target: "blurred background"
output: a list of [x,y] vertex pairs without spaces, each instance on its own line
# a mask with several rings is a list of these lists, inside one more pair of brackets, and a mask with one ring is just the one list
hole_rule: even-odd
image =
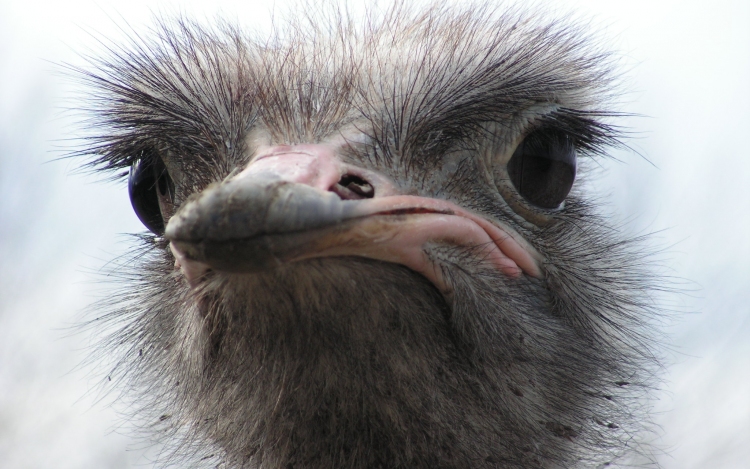
[[[559,0],[536,4],[541,8],[573,13],[606,35],[609,47],[621,54],[627,88],[620,111],[640,115],[621,121],[634,134],[629,143],[636,151],[615,151],[595,184],[615,222],[623,224],[631,235],[654,233],[651,245],[660,249],[665,272],[682,292],[663,299],[678,317],[664,328],[668,349],[663,388],[654,404],[654,419],[660,430],[654,443],[664,450],[658,460],[665,469],[750,468],[750,150],[750,3],[746,0],[683,1],[667,0]],[[130,27],[143,33],[156,13],[183,12],[207,24],[220,15],[255,30],[269,31],[272,11],[285,11],[285,3],[253,0],[200,2],[142,1],[0,1],[0,468],[112,468],[149,467],[152,455],[128,431],[128,423],[113,411],[112,395],[100,393],[97,384],[103,375],[79,366],[88,354],[88,337],[72,330],[87,306],[112,288],[97,273],[107,262],[128,249],[126,234],[144,230],[130,208],[125,183],[98,182],[96,177],[74,173],[76,162],[60,158],[74,133],[73,118],[63,109],[75,106],[75,85],[63,77],[58,63],[82,64],[81,54],[102,52],[97,36],[118,42]]]

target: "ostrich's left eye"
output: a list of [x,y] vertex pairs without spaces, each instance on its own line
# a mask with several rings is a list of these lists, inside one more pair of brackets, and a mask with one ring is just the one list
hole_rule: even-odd
[[553,129],[541,128],[530,133],[519,145],[508,162],[507,171],[512,183],[520,195],[530,203],[540,208],[551,209],[559,207],[568,195],[573,185],[576,173],[576,158],[575,143],[571,137],[564,133]]
[[145,155],[134,162],[130,169],[128,184],[131,203],[136,214],[142,223],[153,233],[159,235],[163,234],[165,228],[164,215],[164,204],[173,202],[174,186],[163,162],[158,156]]

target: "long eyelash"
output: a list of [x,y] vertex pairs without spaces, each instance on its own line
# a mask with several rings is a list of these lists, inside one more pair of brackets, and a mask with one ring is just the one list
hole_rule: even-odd
[[[207,31],[181,18],[173,24],[164,19],[155,30],[157,39],[147,41],[134,33],[130,46],[116,47],[104,43],[108,59],[87,58],[92,71],[82,67],[66,66],[91,92],[83,97],[84,107],[76,109],[86,115],[81,124],[90,132],[84,138],[86,147],[70,152],[71,157],[87,156],[91,159],[82,168],[105,173],[129,167],[143,151],[190,153],[197,164],[204,163],[204,173],[215,179],[231,170],[231,162],[242,150],[241,142],[255,115],[245,110],[253,81],[245,78],[248,73],[238,32],[225,26],[221,34]],[[224,155],[225,165],[216,159],[216,155]],[[113,178],[121,177],[122,171],[117,171]]]
[[601,111],[583,111],[562,107],[540,118],[540,124],[550,127],[565,133],[575,140],[577,149],[585,155],[605,155],[608,148],[629,148],[623,141],[626,132],[622,127],[604,122],[604,120],[630,116],[629,114]]

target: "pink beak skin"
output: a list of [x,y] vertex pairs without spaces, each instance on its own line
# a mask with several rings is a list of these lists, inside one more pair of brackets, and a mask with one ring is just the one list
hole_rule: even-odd
[[[480,258],[509,277],[525,275],[538,278],[542,276],[540,255],[515,231],[444,200],[399,194],[394,185],[382,175],[340,162],[329,145],[304,145],[267,147],[240,173],[227,181],[211,185],[196,197],[189,199],[169,221],[165,233],[176,260],[175,268],[181,270],[192,287],[199,285],[205,273],[210,270],[229,272],[258,272],[286,263],[321,257],[354,256],[401,264],[426,277],[444,294],[449,295],[452,289],[446,282],[439,267],[426,252],[428,245],[448,245],[475,248]],[[372,198],[360,198],[338,184],[344,175],[354,176],[368,182],[375,190]]]

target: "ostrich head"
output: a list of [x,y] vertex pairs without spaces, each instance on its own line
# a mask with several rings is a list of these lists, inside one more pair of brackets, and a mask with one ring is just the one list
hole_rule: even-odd
[[132,206],[151,234],[138,236],[137,260],[119,271],[128,280],[120,296],[111,298],[108,318],[118,329],[107,343],[119,352],[114,371],[126,379],[141,416],[152,417],[161,439],[173,445],[173,454],[228,467],[288,468],[375,467],[529,468],[598,467],[632,450],[644,420],[639,408],[654,363],[646,322],[651,306],[638,252],[597,214],[577,175],[619,140],[606,106],[612,84],[608,55],[595,49],[577,28],[514,12],[502,13],[484,6],[456,9],[440,6],[414,12],[398,6],[359,23],[337,13],[291,21],[269,40],[258,41],[229,26],[211,31],[181,20],[159,28],[154,39],[116,50],[84,75],[93,87],[94,134],[89,141],[90,166],[128,177]]

